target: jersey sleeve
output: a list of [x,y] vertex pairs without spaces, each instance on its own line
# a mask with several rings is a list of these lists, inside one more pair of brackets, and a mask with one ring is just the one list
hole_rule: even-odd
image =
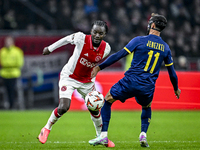
[[106,44],[105,51],[103,57],[104,59],[107,55],[108,57],[109,52],[110,54],[111,48],[110,46],[107,42]]
[[140,38],[138,37],[136,37],[132,39],[124,48],[124,50],[126,50],[130,55],[140,43]]
[[99,66],[101,70],[111,65],[116,62],[120,59],[128,55],[128,54],[133,52],[134,50],[140,43],[139,41],[140,41],[138,37],[134,38],[121,50],[115,53],[110,56],[103,62],[99,65]]
[[84,42],[85,34],[81,33],[83,32],[78,32],[73,34],[72,34],[65,37],[59,40],[52,44],[53,45],[48,46],[49,51],[51,52],[60,47],[66,45],[70,43],[70,44],[74,44],[76,45],[80,43],[83,43]]
[[165,65],[167,68],[169,74],[170,80],[172,84],[175,91],[178,89],[178,79],[173,65],[173,61],[171,53],[171,51],[168,46],[168,51],[167,55],[164,59]]
[[167,67],[170,79],[171,82],[173,86],[174,90],[174,91],[178,90],[178,77],[177,76],[173,65]]
[[16,64],[17,66],[21,68],[24,64],[24,54],[22,50],[18,47],[15,48],[18,50],[18,56],[17,60],[18,60]]
[[123,57],[127,55],[128,55],[127,51],[126,51],[123,49],[111,55],[103,62],[99,65],[99,66],[101,70],[111,65],[116,62]]
[[166,57],[164,58],[165,66],[168,66],[166,67],[173,65],[173,61],[171,53],[171,51],[169,50]]

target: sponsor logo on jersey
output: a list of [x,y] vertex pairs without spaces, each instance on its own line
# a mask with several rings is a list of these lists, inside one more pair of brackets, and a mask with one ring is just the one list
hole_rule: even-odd
[[100,55],[99,57],[98,55],[95,59],[96,62],[99,62],[101,59]]
[[102,54],[101,53],[97,53],[97,55],[102,56]]
[[92,63],[87,60],[88,59],[82,58],[81,57],[80,62],[81,64],[87,67],[94,68],[92,67],[96,66],[96,63]]
[[67,89],[67,87],[66,86],[62,86],[61,89],[61,91],[66,91]]
[[83,55],[88,57],[88,53],[85,54]]

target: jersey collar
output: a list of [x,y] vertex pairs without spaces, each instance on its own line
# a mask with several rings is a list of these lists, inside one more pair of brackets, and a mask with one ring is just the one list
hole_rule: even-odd
[[98,48],[97,46],[97,49],[94,48],[92,43],[92,39],[91,34],[89,38],[90,40],[89,41],[90,45],[90,49],[98,52],[102,44],[102,40],[99,46]]

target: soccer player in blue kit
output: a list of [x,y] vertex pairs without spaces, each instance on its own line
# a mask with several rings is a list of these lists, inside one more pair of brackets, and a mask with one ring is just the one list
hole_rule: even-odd
[[94,145],[106,145],[108,141],[108,137],[107,132],[111,115],[111,104],[117,100],[120,100],[123,104],[128,98],[135,97],[137,103],[142,106],[141,121],[141,132],[139,136],[140,145],[143,147],[149,147],[146,136],[147,137],[146,133],[148,129],[150,123],[151,117],[151,105],[155,88],[155,83],[158,77],[163,60],[164,62],[169,74],[170,80],[173,86],[176,97],[179,99],[181,91],[178,87],[178,79],[174,67],[170,49],[168,45],[164,42],[160,36],[160,32],[166,27],[167,23],[166,18],[162,15],[152,13],[151,17],[148,23],[147,36],[139,36],[134,38],[121,50],[115,53],[110,56],[103,62],[98,66],[95,67],[91,75],[92,77],[96,76],[99,71],[109,66],[124,57],[131,53],[134,53],[133,59],[131,63],[131,67],[125,72],[125,76],[115,84],[111,88],[105,97],[105,103],[101,111],[103,123],[102,131],[100,135],[96,138],[89,141],[89,144]]

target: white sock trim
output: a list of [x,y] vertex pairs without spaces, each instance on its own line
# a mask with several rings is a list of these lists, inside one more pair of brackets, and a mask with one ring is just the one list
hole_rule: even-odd
[[102,131],[100,137],[102,138],[107,137],[108,133],[107,131],[103,131],[103,133]]
[[146,133],[145,132],[141,132],[139,136],[139,137],[143,135],[143,136],[147,137]]

